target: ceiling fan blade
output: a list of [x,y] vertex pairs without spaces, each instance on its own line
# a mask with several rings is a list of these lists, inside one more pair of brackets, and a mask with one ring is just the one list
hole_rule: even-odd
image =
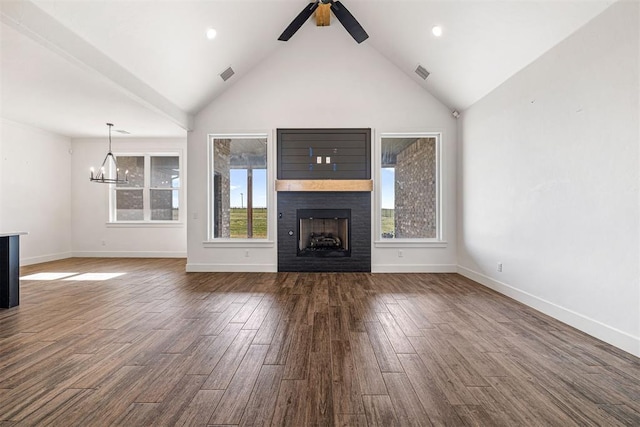
[[278,40],[284,41],[288,41],[300,28],[308,19],[311,16],[318,6],[318,1],[308,4],[289,25],[280,36]]
[[336,17],[341,23],[345,28],[350,35],[358,42],[356,43],[361,43],[369,37],[365,30],[363,28],[348,10],[342,5],[340,1],[334,1],[331,5],[331,9]]

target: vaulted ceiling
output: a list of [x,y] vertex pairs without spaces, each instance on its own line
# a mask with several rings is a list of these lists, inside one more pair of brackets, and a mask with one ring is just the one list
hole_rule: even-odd
[[[39,0],[33,1],[4,1],[0,2],[1,57],[0,96],[2,117],[72,137],[105,136],[105,121],[111,121],[134,136],[184,136],[195,114],[277,49],[286,49],[289,42],[277,41],[278,36],[306,4],[306,0],[273,0],[118,1],[112,0],[74,1]],[[358,20],[370,36],[363,44],[368,44],[451,109],[464,110],[607,8],[614,0],[464,1],[342,0],[344,4]],[[312,17],[299,31],[314,31],[321,38],[323,27],[316,27]],[[424,81],[413,72],[420,64],[432,74]],[[218,75],[231,66],[236,74],[225,83]],[[217,29],[217,37],[211,41],[204,36],[209,27]],[[431,31],[436,24],[443,28],[443,36],[435,37]],[[356,43],[346,32],[342,43]],[[333,17],[331,25],[341,25]]]

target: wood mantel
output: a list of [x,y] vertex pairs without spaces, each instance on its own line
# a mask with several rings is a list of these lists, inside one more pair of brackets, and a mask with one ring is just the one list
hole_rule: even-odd
[[341,180],[276,180],[276,191],[293,191],[300,192],[309,191],[328,192],[332,191],[339,192],[347,192],[356,191],[369,192],[373,190],[373,180]]

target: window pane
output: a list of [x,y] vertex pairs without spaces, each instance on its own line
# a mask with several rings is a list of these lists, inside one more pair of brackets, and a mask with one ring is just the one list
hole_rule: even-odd
[[116,198],[116,221],[140,221],[144,219],[143,206],[143,190],[115,190]]
[[179,167],[179,157],[175,156],[167,157],[161,157],[151,157],[151,188],[180,188]]
[[117,188],[126,187],[124,188],[133,187],[140,188],[144,187],[144,156],[118,156],[117,161],[121,177],[128,170],[128,184],[116,184]]
[[381,205],[382,238],[435,238],[437,234],[437,224],[436,141],[435,137],[421,138],[383,138],[381,148],[382,155],[381,162]]
[[382,200],[381,223],[382,238],[393,238],[395,233],[395,219],[394,215],[395,201],[395,167],[383,167],[381,173],[381,190]]
[[267,238],[267,232],[267,142],[266,137],[253,139],[214,139],[213,146],[214,181],[213,208],[213,233],[215,238]]
[[165,221],[178,220],[179,206],[178,190],[170,190],[151,189],[150,191],[151,199],[150,197],[151,207],[151,220],[161,220]]

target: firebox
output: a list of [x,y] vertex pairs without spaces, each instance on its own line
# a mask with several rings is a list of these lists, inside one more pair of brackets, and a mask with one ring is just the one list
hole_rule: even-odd
[[350,244],[349,245],[350,235],[349,225],[351,214],[350,209],[297,209],[298,235],[298,241],[297,256],[316,257],[347,257],[351,256]]

